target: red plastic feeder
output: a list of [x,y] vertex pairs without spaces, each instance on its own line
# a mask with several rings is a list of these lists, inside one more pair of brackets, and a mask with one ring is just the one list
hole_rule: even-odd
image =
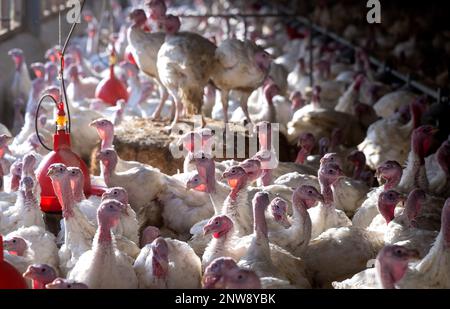
[[47,175],[47,172],[50,165],[56,163],[62,163],[70,167],[79,167],[82,171],[84,175],[84,192],[86,196],[90,196],[92,193],[96,195],[101,195],[104,191],[100,188],[95,188],[94,193],[91,186],[90,175],[88,169],[84,161],[80,159],[78,155],[73,152],[70,147],[70,134],[66,130],[67,119],[64,110],[64,104],[61,102],[57,104],[58,112],[56,121],[57,127],[57,132],[53,136],[53,150],[45,156],[39,165],[36,172],[37,178],[41,188],[41,211],[48,213],[60,213],[62,208],[55,194],[51,180]]
[[3,239],[1,234],[0,237],[0,289],[26,289],[28,288],[25,280],[19,272],[10,264],[4,260],[3,251]]
[[47,172],[50,165],[56,163],[62,163],[69,167],[79,167],[82,171],[84,175],[84,192],[86,196],[91,195],[91,188],[89,172],[87,167],[84,161],[80,159],[78,155],[73,152],[70,147],[70,134],[64,130],[58,130],[53,137],[54,150],[44,157],[37,169],[37,177],[41,187],[41,209],[45,212],[61,212],[62,209],[54,192],[51,180],[47,175]]
[[109,104],[115,106],[117,101],[121,99],[128,101],[128,94],[126,86],[118,79],[116,77],[114,71],[114,66],[116,62],[116,54],[113,47],[112,49],[110,59],[110,76],[103,79],[97,86],[95,94],[96,98],[100,99]]

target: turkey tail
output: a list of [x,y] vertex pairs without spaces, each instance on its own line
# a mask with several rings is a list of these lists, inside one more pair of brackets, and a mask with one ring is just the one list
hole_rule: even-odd
[[203,104],[203,89],[198,87],[180,87],[179,90],[179,95],[181,100],[186,108],[189,115],[196,115],[201,113],[201,109]]

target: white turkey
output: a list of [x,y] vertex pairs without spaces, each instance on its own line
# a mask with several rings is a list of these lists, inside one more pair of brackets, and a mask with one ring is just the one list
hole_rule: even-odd
[[367,160],[367,165],[374,170],[379,164],[388,160],[394,160],[402,164],[406,161],[410,147],[410,137],[412,132],[419,124],[420,119],[423,107],[423,104],[417,100],[409,104],[411,118],[405,125],[402,121],[399,113],[395,114],[388,118],[381,119],[371,124],[367,130],[367,135],[363,141],[358,146],[358,150],[364,152]]
[[[113,142],[114,138],[114,129],[115,125],[109,120],[105,118],[100,118],[91,122],[89,125],[97,130],[98,135],[101,140],[100,150],[104,150],[108,148],[114,148]],[[128,161],[118,158],[116,169],[119,172],[125,171],[134,167],[142,166],[142,164],[138,162],[134,161]],[[101,162],[101,176],[103,176],[103,172],[104,168],[103,164]]]
[[333,194],[331,185],[342,175],[342,171],[335,163],[326,163],[322,164],[318,172],[318,176],[322,195],[325,201],[318,204],[319,205],[308,210],[311,217],[312,225],[312,232],[311,239],[318,237],[323,232],[330,228],[342,227],[351,225],[350,219],[346,216],[344,212],[336,208],[333,198]]
[[15,230],[21,227],[37,226],[43,228],[45,226],[40,206],[33,191],[34,187],[34,182],[31,177],[27,176],[21,180],[16,202],[8,208],[4,209],[0,215],[0,232],[6,234]]
[[67,279],[60,278],[56,278],[53,282],[45,284],[45,288],[48,289],[88,289],[88,287],[86,284]]
[[425,165],[427,177],[429,184],[429,190],[436,195],[445,197],[445,194],[450,191],[450,139],[445,140],[434,155],[425,158]]
[[64,243],[59,250],[60,268],[63,275],[67,275],[77,262],[80,256],[91,248],[92,239],[95,234],[95,226],[89,222],[86,217],[77,206],[73,196],[69,177],[69,173],[65,165],[58,163],[54,163],[48,168],[47,175],[51,179],[55,194],[62,208],[64,224]]
[[155,119],[159,119],[164,104],[168,97],[168,93],[166,87],[161,82],[157,67],[157,56],[160,48],[163,44],[165,40],[165,33],[160,32],[146,33],[143,29],[147,20],[145,13],[143,10],[138,9],[131,12],[130,17],[132,19],[133,23],[129,29],[127,35],[131,54],[135,60],[138,67],[142,71],[147,75],[155,80],[159,84],[161,98],[158,106],[152,116]]
[[393,220],[388,223],[387,229],[384,234],[384,240],[386,244],[394,244],[401,245],[409,249],[414,249],[418,251],[421,258],[423,258],[429,251],[438,233],[437,231],[433,230],[433,226],[430,226],[430,221],[434,219],[426,214],[426,207],[427,197],[424,191],[420,189],[414,189],[408,196],[405,207],[402,213],[396,216]]
[[251,122],[251,118],[247,106],[248,99],[252,91],[261,86],[269,72],[271,60],[268,53],[254,43],[248,40],[242,41],[235,39],[227,39],[220,44],[215,51],[214,59],[217,63],[216,67],[212,72],[211,78],[213,82],[221,91],[221,96],[224,118],[224,122],[228,123],[228,98],[230,90],[234,89],[239,91],[241,96],[240,104],[247,121]]
[[170,25],[165,24],[167,32],[165,41],[159,50],[157,60],[157,69],[161,83],[165,86],[172,97],[175,101],[175,116],[170,128],[171,130],[182,115],[184,105],[188,115],[200,113],[203,102],[203,97],[204,89],[208,82],[213,71],[216,67],[215,62],[214,55],[216,47],[212,42],[197,34],[192,32],[177,32],[179,28],[179,22],[178,18],[174,17],[169,19]]
[[[254,217],[254,233],[250,237],[250,244],[245,255],[240,259],[238,265],[241,267],[254,271],[261,278],[266,277],[273,278],[284,281],[288,281],[294,286],[298,288],[308,288],[311,286],[305,277],[304,270],[301,266],[302,261],[298,259],[297,269],[291,269],[289,264],[283,265],[286,267],[281,267],[281,265],[275,266],[271,257],[271,250],[275,250],[270,248],[267,225],[265,217],[265,210],[269,203],[269,195],[265,192],[259,192],[254,197],[252,201]],[[292,256],[292,261],[296,258]]]
[[404,276],[408,268],[408,264],[413,260],[418,258],[418,252],[415,250],[409,249],[396,245],[386,245],[379,253],[376,259],[375,268],[370,268],[356,274],[352,277],[341,282],[333,282],[333,287],[336,289],[376,289],[383,288],[390,289],[395,288],[395,284]]
[[450,266],[449,260],[450,249],[450,199],[447,199],[442,209],[441,222],[441,229],[432,247],[427,255],[418,263],[410,266],[404,277],[395,285],[401,288],[450,288],[449,268]]
[[359,209],[357,210],[352,219],[352,224],[358,227],[365,228],[369,226],[375,216],[379,213],[377,207],[379,194],[384,191],[396,188],[398,185],[402,176],[403,171],[401,166],[398,162],[394,161],[386,161],[381,164],[377,169],[377,174],[380,179],[385,180],[385,183],[378,187],[373,189],[368,193],[366,198]]
[[411,151],[409,152],[407,165],[404,171],[399,184],[400,189],[406,192],[410,191],[414,187],[418,187],[427,191],[429,184],[425,167],[425,158],[429,151],[433,137],[438,129],[428,125],[423,125],[413,130],[411,137]]
[[142,249],[133,266],[139,281],[139,288],[167,288],[171,289],[184,288],[193,289],[200,288],[201,274],[201,260],[187,243],[174,239],[158,237],[152,242],[145,245]]
[[[308,209],[314,206],[318,200],[319,201],[323,202],[323,197],[316,188],[306,185],[302,185],[295,190],[292,196],[292,202],[293,214],[291,220],[287,222],[290,226],[286,228],[282,226],[276,230],[269,231],[269,238],[271,242],[289,251],[297,256],[301,256],[303,254],[307,247],[311,238],[312,223],[308,211]],[[287,221],[286,214],[286,202],[280,198],[275,198],[272,201],[270,206],[277,222],[283,223],[283,221]]]
[[132,265],[132,259],[117,249],[111,229],[117,225],[120,219],[120,214],[125,210],[124,205],[117,201],[111,200],[105,200],[97,211],[99,225],[92,244],[92,248],[81,255],[68,276],[69,279],[78,281],[87,284],[90,288],[105,289],[113,289],[138,288],[138,280]]
[[11,88],[11,94],[14,99],[20,97],[27,101],[31,86],[31,81],[25,60],[25,58],[22,49],[14,48],[7,53],[13,59],[15,66],[15,71]]
[[25,272],[28,266],[36,263],[41,264],[47,264],[54,268],[57,271],[59,263],[58,254],[58,249],[55,240],[55,236],[43,228],[36,226],[31,226],[29,227],[22,227],[6,235],[4,239],[4,247],[7,253],[4,258],[14,265],[21,273]]
[[31,280],[33,289],[45,289],[46,284],[53,282],[57,277],[57,273],[53,267],[49,265],[45,264],[33,264],[29,265],[25,272],[23,273],[23,277],[29,280]]

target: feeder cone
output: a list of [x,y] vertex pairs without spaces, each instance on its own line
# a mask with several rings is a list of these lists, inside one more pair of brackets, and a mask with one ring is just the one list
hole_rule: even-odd
[[102,80],[100,82],[97,86],[95,94],[96,98],[100,99],[109,104],[115,106],[117,101],[121,99],[128,101],[128,94],[126,86],[118,79],[116,77],[114,71],[114,67],[117,61],[116,56],[114,48],[111,53],[110,60],[110,75]]
[[0,289],[26,289],[28,288],[25,280],[19,272],[10,264],[4,260],[3,251],[3,239],[1,234],[0,237]]

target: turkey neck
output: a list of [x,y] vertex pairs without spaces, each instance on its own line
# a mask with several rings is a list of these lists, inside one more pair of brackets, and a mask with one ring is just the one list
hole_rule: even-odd
[[266,95],[266,101],[268,109],[267,112],[270,124],[271,123],[275,123],[276,121],[276,110],[273,103],[273,97]]
[[113,186],[109,184],[111,183],[111,178],[116,174],[115,170],[117,163],[117,159],[115,159],[115,160],[106,164],[105,163],[104,174],[104,180],[107,186]]
[[355,165],[355,167],[353,173],[353,178],[358,180],[361,179],[361,173],[362,175],[363,167],[364,165],[359,162],[358,161]]
[[298,71],[300,75],[305,76],[307,74],[305,65],[304,61],[299,61],[298,64],[299,66]]
[[37,280],[32,280],[32,289],[45,289],[45,284]]
[[20,59],[15,60],[16,68],[16,72],[22,73],[24,70],[24,60],[21,56]]
[[311,103],[315,109],[321,108],[320,107],[320,99],[318,95],[313,95],[313,97]]
[[295,163],[300,164],[304,164],[304,162],[309,153],[310,152],[303,147],[302,147],[298,153]]
[[230,245],[229,244],[232,233],[233,234],[234,230],[232,227],[230,230],[223,234],[218,238],[213,238],[211,243],[210,252],[212,253],[218,257],[222,256],[226,256],[226,251],[230,249],[228,249]]
[[239,196],[242,190],[245,189],[247,178],[239,178],[236,186],[232,188],[231,193],[230,191],[229,197],[232,203],[236,203]]
[[197,167],[198,170],[201,175],[206,175],[206,182],[207,192],[211,197],[211,195],[216,193],[216,189],[215,168],[215,164],[214,160],[209,160],[208,164],[206,166],[202,165]]
[[[112,235],[109,225],[102,223],[99,218],[99,224],[96,235],[95,235],[93,243],[93,262],[96,267],[101,267],[106,264],[111,264],[114,262],[109,258],[114,257],[114,253]],[[110,265],[114,268],[116,265]]]
[[56,278],[56,276],[53,276],[51,279],[45,282],[42,282],[38,280],[33,279],[32,282],[32,289],[46,289],[45,286],[47,284],[53,282]]
[[425,144],[424,146],[425,141],[420,141],[420,143],[416,143],[413,141],[411,146],[412,152],[412,159],[413,169],[414,185],[424,190],[428,189],[428,181],[426,176],[425,165]]
[[101,151],[102,150],[109,148],[113,148],[113,142],[114,132],[113,132],[106,131],[102,132]]
[[24,192],[25,204],[27,208],[38,208],[38,201],[36,197],[33,193],[32,189],[28,190],[27,190]]
[[73,216],[73,207],[75,203],[69,180],[66,176],[61,179],[56,179],[52,181],[55,194],[57,197],[59,202],[62,207],[63,216],[66,220]]
[[333,193],[331,187],[331,185],[327,179],[323,176],[319,174],[319,182],[321,190],[321,194],[322,194],[324,198],[324,202],[323,204],[327,206],[331,206],[333,203]]
[[98,233],[97,244],[100,245],[107,246],[111,246],[112,240],[111,226],[108,224],[103,222],[99,222]]
[[267,225],[265,217],[265,205],[256,203],[253,208],[254,214],[254,232],[256,236],[256,237],[261,238],[267,239],[268,237],[268,232]]
[[233,190],[229,195],[223,204],[222,213],[228,215],[233,221],[235,225],[234,228],[240,236],[248,234],[251,230],[251,216],[249,219],[248,213],[250,212],[247,206],[247,191],[245,188],[242,192],[238,192],[233,197]]
[[74,85],[79,85],[81,80],[80,81],[80,77],[79,74],[74,74],[72,77]]
[[378,209],[380,213],[386,221],[388,225],[395,217],[395,204],[383,203],[382,202],[380,198],[378,201]]
[[[296,236],[296,239],[298,239],[298,235],[302,237],[299,238],[303,238],[303,245],[307,245],[309,242],[311,237],[312,225],[311,219],[307,210],[308,208],[306,202],[301,199],[294,202],[293,205],[293,222],[289,230],[292,234]],[[301,231],[301,236],[300,234]]]
[[73,193],[74,199],[76,202],[80,202],[86,199],[86,198],[83,191],[83,185],[76,182],[75,183],[73,189]]

